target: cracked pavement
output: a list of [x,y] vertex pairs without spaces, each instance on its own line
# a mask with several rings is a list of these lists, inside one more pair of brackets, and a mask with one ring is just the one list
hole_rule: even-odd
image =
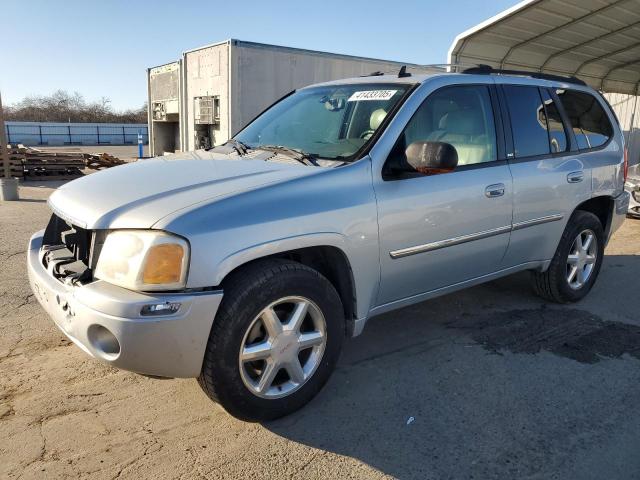
[[588,298],[572,306],[547,305],[531,293],[526,274],[520,274],[372,319],[362,336],[347,342],[338,368],[324,390],[307,407],[289,417],[262,425],[240,422],[209,401],[193,380],[156,380],[113,369],[88,357],[57,330],[30,293],[25,268],[25,250],[30,234],[46,225],[49,215],[45,200],[53,190],[44,182],[21,187],[22,202],[0,202],[0,424],[0,478],[190,479],[195,478],[528,478],[535,479],[640,478],[640,342],[636,279],[640,266],[640,221],[628,220],[609,245],[600,278]]

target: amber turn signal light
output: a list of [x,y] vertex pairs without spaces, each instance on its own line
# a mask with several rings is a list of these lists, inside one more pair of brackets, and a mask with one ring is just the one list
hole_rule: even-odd
[[165,284],[179,282],[181,278],[182,269],[184,254],[183,248],[179,245],[175,244],[162,244],[151,247],[147,255],[142,278],[143,284]]

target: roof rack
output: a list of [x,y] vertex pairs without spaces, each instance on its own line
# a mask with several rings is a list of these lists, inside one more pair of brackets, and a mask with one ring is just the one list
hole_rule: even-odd
[[571,76],[565,76],[549,74],[538,72],[515,70],[496,69],[488,65],[480,64],[479,65],[462,70],[461,73],[466,74],[483,74],[488,75],[492,74],[499,75],[506,75],[523,76],[540,79],[570,83],[587,86],[587,83],[577,77]]

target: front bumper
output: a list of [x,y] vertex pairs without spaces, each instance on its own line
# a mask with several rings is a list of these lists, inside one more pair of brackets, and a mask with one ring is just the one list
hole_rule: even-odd
[[[48,273],[43,264],[40,252],[43,236],[42,230],[31,237],[28,252],[28,271],[30,284],[35,296],[63,333],[89,355],[118,368],[143,374],[167,377],[194,377],[199,376],[211,327],[222,298],[222,290],[180,294],[151,294],[134,292],[99,280],[84,286],[65,285]],[[173,314],[158,316],[141,316],[141,310],[144,305],[174,302],[180,303],[179,309]]]

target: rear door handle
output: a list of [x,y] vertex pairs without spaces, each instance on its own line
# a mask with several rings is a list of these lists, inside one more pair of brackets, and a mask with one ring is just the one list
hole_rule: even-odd
[[584,177],[584,172],[580,171],[575,171],[577,172],[572,172],[567,175],[567,182],[570,183],[578,183],[583,181]]
[[505,192],[505,186],[502,182],[498,184],[488,185],[485,189],[485,196],[489,198],[493,198],[503,196]]

